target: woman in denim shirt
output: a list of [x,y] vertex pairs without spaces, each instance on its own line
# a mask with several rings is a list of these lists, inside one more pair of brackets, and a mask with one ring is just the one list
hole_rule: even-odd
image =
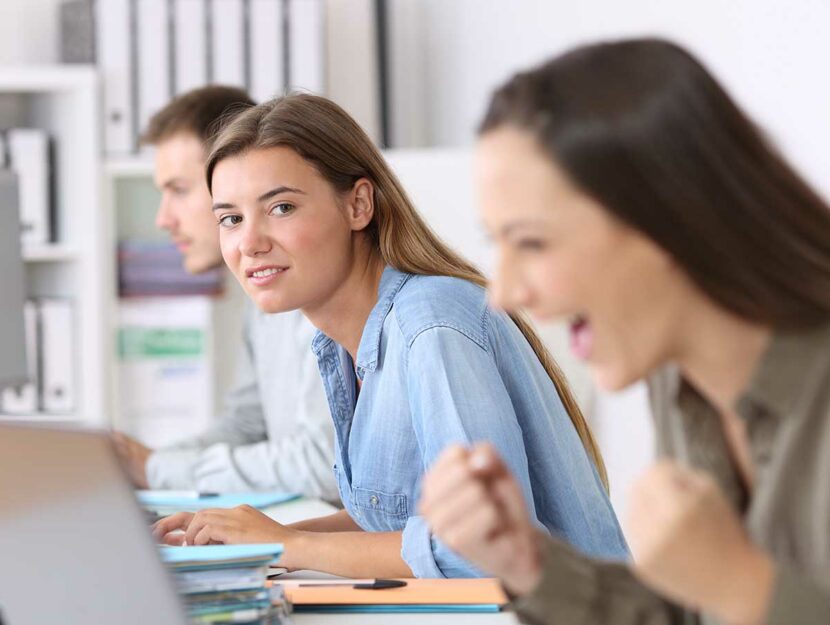
[[[480,572],[432,536],[416,510],[423,473],[448,444],[491,441],[521,483],[534,522],[588,554],[609,558],[625,558],[626,546],[604,488],[604,468],[592,436],[556,367],[527,323],[488,308],[481,273],[445,246],[424,224],[374,145],[343,109],[323,98],[298,94],[259,105],[235,117],[217,138],[206,167],[224,259],[258,307],[266,313],[300,309],[319,330],[313,342],[336,430],[336,475],[345,510],[330,516],[285,527],[249,507],[174,515],[156,525],[156,535],[168,542],[284,542],[283,566],[292,569],[315,569],[351,577],[470,577]],[[182,528],[186,534],[167,534]]]

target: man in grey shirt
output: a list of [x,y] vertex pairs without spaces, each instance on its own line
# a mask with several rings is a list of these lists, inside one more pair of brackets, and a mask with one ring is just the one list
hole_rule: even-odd
[[[152,450],[123,433],[115,434],[116,447],[136,487],[143,488],[233,492],[257,490],[283,490],[333,501],[339,500],[332,469],[334,454],[333,427],[318,368],[310,346],[315,330],[299,311],[271,315],[260,312],[246,298],[242,343],[233,389],[227,394],[224,418],[201,435],[169,448]],[[155,223],[168,232],[183,254],[185,269],[197,274],[223,264],[218,241],[218,227],[211,210],[211,198],[205,182],[204,161],[211,139],[221,119],[253,103],[244,91],[230,87],[211,86],[187,92],[172,101],[151,119],[141,141],[155,146],[155,182],[162,195]],[[238,285],[232,283],[233,292],[242,296]],[[232,357],[224,352],[219,358]]]

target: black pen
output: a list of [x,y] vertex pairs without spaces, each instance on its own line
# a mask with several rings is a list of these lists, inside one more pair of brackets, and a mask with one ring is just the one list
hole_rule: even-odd
[[[377,590],[395,588],[405,587],[408,583],[402,580],[388,579],[376,579],[371,582],[361,582],[350,585],[354,589],[358,589]],[[300,583],[297,587],[326,587],[349,586],[349,582],[322,582],[318,583],[313,582],[309,583]]]

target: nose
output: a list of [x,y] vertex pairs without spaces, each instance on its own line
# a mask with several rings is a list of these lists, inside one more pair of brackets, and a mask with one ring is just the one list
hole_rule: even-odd
[[272,247],[272,243],[270,239],[256,221],[250,219],[244,221],[241,225],[241,231],[238,245],[240,253],[244,256],[253,257],[269,252]]
[[528,290],[522,280],[515,262],[503,251],[498,251],[492,278],[490,282],[488,295],[491,306],[505,310],[511,311],[526,305],[530,299]]
[[178,221],[168,199],[166,194],[164,194],[158,207],[155,219],[155,224],[157,228],[173,233],[177,230]]

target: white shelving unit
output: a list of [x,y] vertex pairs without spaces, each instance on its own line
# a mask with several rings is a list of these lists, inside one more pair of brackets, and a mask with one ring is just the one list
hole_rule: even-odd
[[0,419],[70,422],[94,426],[105,426],[109,424],[110,388],[107,369],[112,348],[108,304],[112,300],[113,278],[112,256],[105,247],[110,238],[108,217],[101,204],[100,171],[101,146],[100,127],[99,84],[96,69],[86,66],[56,66],[0,67],[0,127],[41,127],[50,133],[55,147],[55,206],[57,242],[23,249],[26,268],[26,287],[29,298],[58,297],[72,299],[74,312],[74,378],[76,393],[75,411],[65,414],[0,415]]

